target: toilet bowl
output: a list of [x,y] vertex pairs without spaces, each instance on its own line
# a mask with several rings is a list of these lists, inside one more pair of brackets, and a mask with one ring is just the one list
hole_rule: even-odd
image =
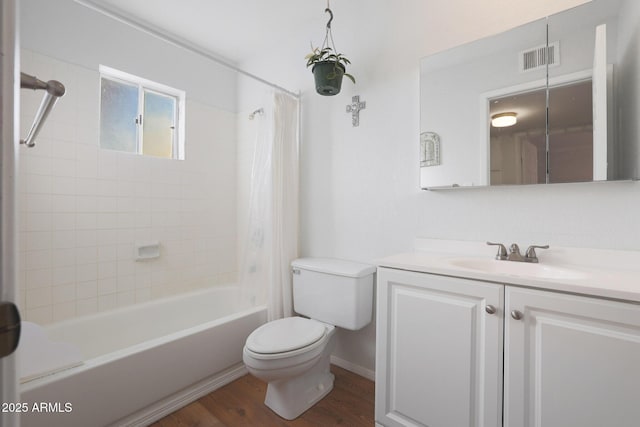
[[284,419],[293,420],[321,399],[332,390],[334,377],[330,370],[330,356],[334,346],[335,327],[313,320],[300,317],[291,317],[270,322],[255,330],[249,337],[243,351],[243,360],[249,372],[256,377],[268,383],[265,404]]
[[287,420],[295,419],[329,393],[333,389],[334,376],[330,371],[330,357],[335,345],[334,340],[336,326],[352,330],[358,330],[370,323],[372,317],[373,295],[373,274],[376,268],[370,265],[340,260],[316,258],[305,258],[292,261],[294,310],[307,318],[298,316],[275,320],[262,325],[250,334],[243,350],[243,361],[251,374],[268,383],[265,399],[265,404],[277,414]]

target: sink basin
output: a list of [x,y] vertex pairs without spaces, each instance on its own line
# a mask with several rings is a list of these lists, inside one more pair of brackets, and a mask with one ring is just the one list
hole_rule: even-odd
[[573,269],[541,264],[530,263],[478,258],[457,258],[449,260],[449,263],[454,266],[486,273],[497,274],[546,279],[576,280],[588,277],[587,273]]

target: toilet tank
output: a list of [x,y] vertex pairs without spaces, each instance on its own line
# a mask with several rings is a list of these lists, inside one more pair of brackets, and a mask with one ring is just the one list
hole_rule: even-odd
[[326,258],[300,258],[292,262],[293,282],[293,294],[294,310],[298,313],[320,321],[351,330],[359,330],[371,322],[373,310],[374,274],[376,270],[375,266],[366,264],[343,260]]

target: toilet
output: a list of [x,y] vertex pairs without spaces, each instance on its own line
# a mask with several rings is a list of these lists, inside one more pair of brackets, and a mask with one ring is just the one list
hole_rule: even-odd
[[370,323],[372,318],[375,266],[343,260],[324,258],[301,258],[292,262],[294,311],[301,315],[272,321],[260,326],[248,336],[243,352],[243,361],[251,374],[268,383],[265,404],[278,415],[287,420],[295,419],[329,393],[333,389],[334,376],[330,371],[330,356],[335,346],[334,339],[336,327],[357,331]]

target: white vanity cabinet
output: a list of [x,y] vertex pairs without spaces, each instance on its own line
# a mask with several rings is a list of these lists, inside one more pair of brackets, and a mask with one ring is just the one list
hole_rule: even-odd
[[424,273],[380,267],[378,271],[378,289],[376,387],[376,423],[386,426],[578,427],[635,427],[640,425],[640,304]]
[[636,304],[544,291],[507,286],[505,292],[506,307],[505,326],[505,351],[504,426],[521,426],[566,427],[570,426],[591,427],[613,426],[618,427],[636,427],[640,425],[640,305]]
[[377,350],[376,355],[376,421],[385,426],[496,426],[502,422],[502,369],[503,285],[386,268],[378,268]]

